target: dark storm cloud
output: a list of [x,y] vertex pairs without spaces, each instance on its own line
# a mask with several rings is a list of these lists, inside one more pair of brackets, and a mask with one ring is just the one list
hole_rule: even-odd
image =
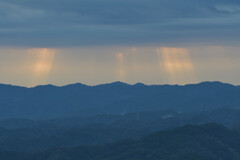
[[104,45],[130,45],[162,43],[177,43],[192,42],[199,43],[203,42],[216,43],[231,43],[234,41],[239,41],[240,13],[240,2],[236,0],[40,0],[0,0],[0,44],[3,46],[47,46],[51,47],[58,46]]

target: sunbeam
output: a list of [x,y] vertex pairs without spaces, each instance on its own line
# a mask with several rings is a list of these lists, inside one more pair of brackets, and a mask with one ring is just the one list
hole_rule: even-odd
[[183,48],[171,48],[163,47],[157,49],[157,53],[159,58],[159,63],[161,70],[162,71],[167,74],[168,78],[169,78],[171,83],[182,83],[187,80],[196,78],[195,77],[194,74],[194,66],[189,56],[189,53],[187,49]]
[[124,81],[125,80],[125,76],[124,61],[124,57],[123,53],[118,53],[116,54],[117,62],[117,74],[118,78],[120,81]]
[[32,73],[32,78],[31,83],[32,83],[31,85],[41,84],[42,83],[46,83],[49,77],[49,75],[51,71],[53,66],[53,62],[55,57],[56,51],[55,49],[41,48],[35,48],[33,49],[29,49],[28,51],[34,58]]

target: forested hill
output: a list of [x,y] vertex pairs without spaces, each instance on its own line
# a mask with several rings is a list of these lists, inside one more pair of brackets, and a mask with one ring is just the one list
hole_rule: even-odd
[[239,160],[240,156],[240,133],[226,128],[216,124],[206,124],[201,126],[197,126],[189,125],[175,129],[158,132],[142,138],[138,140],[126,140],[100,146],[67,148],[59,148],[37,153],[27,153],[5,152],[0,153],[0,158],[6,160],[16,160],[14,159],[23,160],[69,160],[119,160],[155,160],[159,159],[164,160],[231,160]]

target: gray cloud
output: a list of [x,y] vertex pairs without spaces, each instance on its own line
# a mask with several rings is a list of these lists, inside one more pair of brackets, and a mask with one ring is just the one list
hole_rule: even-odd
[[28,46],[43,47],[47,46],[51,47],[64,46],[101,45],[124,45],[155,44],[160,43],[164,44],[179,43],[223,43],[221,44],[237,42],[240,40],[239,36],[240,16],[240,2],[235,0],[120,0],[32,0],[0,0],[0,44],[3,46]]

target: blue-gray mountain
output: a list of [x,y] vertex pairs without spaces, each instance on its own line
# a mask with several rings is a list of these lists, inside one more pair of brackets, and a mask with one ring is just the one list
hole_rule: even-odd
[[59,87],[51,85],[39,86],[32,88],[21,87],[1,84],[0,87],[0,119],[15,118],[46,119],[73,116],[87,116],[101,114],[124,114],[133,112],[161,110],[171,109],[177,112],[192,112],[205,111],[222,108],[236,108],[240,107],[240,87],[219,82],[205,82],[198,84],[187,85],[183,86],[175,85],[145,85],[140,83],[133,85],[117,82],[113,83],[94,86],[89,86],[81,84],[75,84]]

